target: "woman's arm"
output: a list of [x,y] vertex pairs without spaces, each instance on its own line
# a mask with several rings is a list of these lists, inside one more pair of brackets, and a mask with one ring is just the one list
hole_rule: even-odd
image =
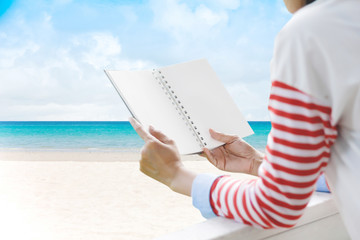
[[[217,179],[209,190],[210,194],[210,204],[215,214],[221,216],[234,219],[241,222],[266,228],[279,227],[292,227],[301,216],[313,192],[317,179],[326,166],[330,156],[330,147],[336,139],[337,131],[330,121],[331,108],[320,103],[312,97],[292,87],[274,80],[272,87],[269,107],[272,124],[272,129],[268,139],[265,158],[259,169],[259,179],[247,181],[236,180],[226,176]],[[201,187],[195,178],[193,186],[193,194],[195,198],[203,197],[195,194]],[[194,202],[205,202],[196,198]],[[204,209],[202,205],[197,207]]]
[[302,214],[313,192],[316,181],[327,164],[330,154],[330,147],[335,140],[337,133],[335,127],[331,126],[330,117],[331,109],[321,104],[315,99],[296,89],[279,82],[273,82],[271,93],[269,108],[271,114],[272,128],[268,141],[266,156],[259,169],[259,180],[239,181],[226,176],[222,177],[203,175],[198,175],[186,169],[181,162],[175,143],[160,132],[151,128],[146,132],[141,125],[132,118],[131,122],[135,129],[145,142],[142,152],[140,163],[140,170],[147,175],[166,185],[175,191],[187,195],[192,195],[194,205],[199,208],[204,216],[212,216],[217,215],[231,218],[244,223],[265,228],[280,227],[290,227],[294,225]]

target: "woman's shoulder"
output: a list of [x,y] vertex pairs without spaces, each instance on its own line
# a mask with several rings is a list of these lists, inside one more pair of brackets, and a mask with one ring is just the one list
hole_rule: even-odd
[[312,35],[316,35],[320,32],[316,30],[323,28],[322,24],[326,24],[327,18],[322,6],[315,2],[315,3],[309,5],[304,7],[296,12],[289,21],[282,29],[278,34],[278,38],[286,38],[287,41],[293,39],[297,41],[302,39],[306,39]]
[[345,26],[350,24],[354,25],[359,23],[360,19],[359,10],[360,12],[360,1],[356,0],[318,0],[302,8],[295,13],[291,19],[283,28],[278,35],[279,38],[283,38],[290,39],[294,38],[301,39],[318,39],[322,41],[330,36],[335,37],[333,33],[348,26]]

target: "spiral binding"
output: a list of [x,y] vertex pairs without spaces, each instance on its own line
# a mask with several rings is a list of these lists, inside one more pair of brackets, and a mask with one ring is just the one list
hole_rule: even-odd
[[169,100],[171,100],[173,105],[174,105],[175,109],[182,118],[189,130],[190,131],[191,131],[193,136],[196,137],[196,140],[201,148],[206,147],[207,145],[197,127],[191,118],[188,112],[181,103],[181,101],[176,94],[169,83],[162,74],[160,70],[153,69],[152,73],[154,77],[158,82],[158,83],[162,88],[163,89],[165,94],[167,95]]

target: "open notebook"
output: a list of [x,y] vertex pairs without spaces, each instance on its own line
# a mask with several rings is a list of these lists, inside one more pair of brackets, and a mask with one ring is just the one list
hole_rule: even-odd
[[105,72],[133,116],[148,129],[148,125],[153,125],[155,128],[160,130],[175,141],[181,154],[189,154],[201,152],[203,147],[214,148],[224,144],[211,138],[209,132],[209,128],[225,133],[238,135],[240,137],[244,137],[254,133],[212,68],[205,59],[202,59],[151,70],[131,71],[119,71],[105,70]]

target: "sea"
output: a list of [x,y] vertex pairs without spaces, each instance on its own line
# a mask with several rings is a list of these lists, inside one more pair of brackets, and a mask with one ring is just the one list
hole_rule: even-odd
[[[134,130],[128,121],[0,121],[0,151],[94,151],[107,151],[136,152],[140,150],[144,143]],[[249,123],[255,134],[254,134],[243,139],[259,150],[264,150],[266,146],[267,138],[271,128],[271,123],[267,121],[250,121]]]

